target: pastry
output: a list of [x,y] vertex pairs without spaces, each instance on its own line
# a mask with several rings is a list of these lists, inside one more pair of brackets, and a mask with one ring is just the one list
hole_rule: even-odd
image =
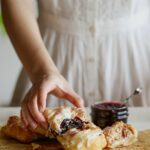
[[25,129],[21,124],[20,118],[17,116],[11,116],[13,117],[9,117],[9,118],[6,125],[1,128],[1,133],[2,135],[16,139],[23,143],[28,143],[38,139],[43,138],[43,136],[39,134],[28,129]]
[[36,129],[29,128],[27,129],[22,127],[20,118],[17,116],[13,116],[9,117],[9,118],[6,125],[2,127],[1,131],[3,135],[19,140],[20,142],[27,143],[44,137],[55,138],[56,136],[65,132],[69,129],[72,128],[79,128],[82,124],[84,119],[86,121],[85,112],[81,110],[83,109],[72,107],[56,107],[58,108],[51,109],[47,109],[44,113],[44,115],[47,120],[49,125],[47,129],[42,128],[39,124]]
[[112,125],[113,126],[107,127],[102,131],[99,127],[98,127],[88,120],[86,114],[82,109],[74,107],[57,107],[57,108],[45,110],[44,115],[48,123],[48,125],[47,129],[42,128],[39,124],[36,129],[32,129],[30,128],[26,129],[22,127],[20,118],[17,116],[13,116],[9,118],[7,123],[6,125],[2,127],[1,132],[3,135],[19,140],[21,142],[26,143],[35,141],[35,140],[47,137],[52,138],[57,138],[57,139],[61,144],[65,150],[101,150],[106,147],[109,148],[113,148],[125,146],[129,145],[135,142],[137,138],[137,133],[136,129],[132,126],[122,122],[117,122]]
[[107,142],[107,146],[105,146],[109,148],[113,148],[127,146],[135,142],[137,139],[138,133],[137,135],[137,130],[131,125],[124,123],[121,121],[122,122],[117,122],[112,125],[113,126],[107,127],[103,130],[103,132],[104,134]]
[[47,120],[49,125],[49,129],[47,130],[51,131],[51,133],[55,136],[60,135],[58,134],[62,134],[68,130],[68,129],[73,128],[80,128],[80,126],[81,126],[83,122],[88,120],[86,114],[81,108],[71,107],[56,107],[58,108],[50,109],[49,109],[44,112],[44,115]]
[[102,150],[106,145],[106,140],[102,130],[98,127],[93,124],[94,123],[89,122],[85,122],[81,128],[74,128],[70,129],[66,132],[60,136],[57,136],[57,139],[62,145],[65,150]]

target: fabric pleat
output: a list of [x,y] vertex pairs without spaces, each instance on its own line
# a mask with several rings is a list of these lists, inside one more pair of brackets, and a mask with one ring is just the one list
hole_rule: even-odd
[[[108,100],[119,101],[127,97],[138,87],[143,87],[143,93],[129,101],[129,106],[150,106],[150,27],[150,4],[149,0],[108,0],[110,1],[102,0],[75,0],[77,1],[69,0],[39,0],[39,13],[38,22],[42,38],[49,53],[61,74],[66,78],[70,85],[85,101],[85,105],[89,106],[98,101]],[[69,102],[60,100],[53,96],[49,96],[47,102],[48,105],[52,107],[60,105],[71,105]],[[20,102],[25,94],[22,94],[22,98],[20,95]],[[23,83],[20,87],[24,87]]]

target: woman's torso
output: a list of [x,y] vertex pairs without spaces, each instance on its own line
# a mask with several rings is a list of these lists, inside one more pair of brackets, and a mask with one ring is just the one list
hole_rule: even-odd
[[[136,86],[140,86],[147,88],[144,96],[135,101],[130,103],[132,105],[148,105],[147,101],[140,99],[147,99],[148,95],[149,87],[146,87],[147,77],[141,73],[150,73],[149,67],[148,66],[150,63],[148,59],[149,53],[147,47],[150,45],[143,44],[143,37],[150,38],[147,34],[148,31],[144,31],[142,27],[148,24],[149,18],[150,2],[147,0],[108,0],[110,1],[102,0],[49,0],[45,1],[39,0],[39,16],[38,20],[42,35],[48,50],[59,70],[69,82],[76,92],[84,98],[87,106],[98,100],[107,99],[118,100],[127,96],[133,91]],[[145,56],[146,55],[148,56],[144,62]],[[137,45],[142,45],[141,48]],[[137,61],[143,62],[141,64]],[[142,68],[144,64],[145,69]],[[140,55],[137,54],[138,50]]]
[[[150,54],[149,50],[150,46],[148,39],[150,39],[150,29],[146,27],[149,22],[149,0],[108,0],[110,1],[102,0],[38,0],[39,12],[38,22],[43,40],[49,52],[60,72],[69,82],[73,88],[80,96],[84,98],[87,107],[96,101],[101,100],[119,100],[126,97],[131,94],[134,89],[138,86],[142,86],[144,88],[142,96],[136,97],[134,101],[130,101],[130,104],[135,106],[140,105],[150,105],[149,99],[150,83],[149,84],[150,63],[149,58]],[[50,106],[64,105],[67,104],[63,101],[57,100],[53,96],[50,100]]]

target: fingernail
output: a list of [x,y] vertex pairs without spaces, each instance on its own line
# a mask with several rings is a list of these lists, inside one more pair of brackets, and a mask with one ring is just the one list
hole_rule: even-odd
[[39,107],[39,110],[42,114],[44,112],[44,108],[43,107]]
[[22,123],[21,126],[23,129],[26,129],[27,127],[28,126]]
[[82,109],[86,114],[86,110],[84,106]]
[[81,108],[85,108],[84,107],[83,103],[79,103],[79,107]]
[[37,124],[35,123],[31,123],[31,126],[34,130],[37,126]]

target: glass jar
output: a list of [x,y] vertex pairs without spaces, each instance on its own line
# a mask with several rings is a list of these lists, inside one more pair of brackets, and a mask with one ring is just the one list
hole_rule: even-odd
[[119,102],[106,101],[104,102],[96,103],[91,106],[91,115],[93,123],[97,125],[98,126],[103,129],[104,128],[108,126],[110,126],[114,123],[118,121],[122,121],[126,123],[127,123],[128,115],[129,115],[128,112],[128,108],[127,104]]

